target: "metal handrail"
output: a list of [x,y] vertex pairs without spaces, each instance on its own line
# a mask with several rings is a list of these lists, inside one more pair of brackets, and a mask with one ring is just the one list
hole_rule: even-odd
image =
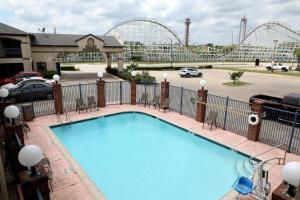
[[278,159],[278,164],[280,164],[280,160],[283,160],[283,164],[285,164],[286,157],[287,151],[287,145],[285,144],[281,144],[277,145],[267,150],[256,155],[249,158],[249,163],[252,165],[258,164],[257,163],[253,163],[253,159],[257,158],[259,156],[271,151],[275,149],[278,149],[278,147],[282,147],[281,146],[285,148],[285,150],[284,157],[282,158],[274,158],[264,161],[260,161],[263,162],[264,162],[272,160]]
[[69,114],[67,109],[65,113],[66,113],[66,121],[72,122],[71,121]]
[[60,116],[59,113],[56,113],[57,118],[57,122],[61,122],[59,123],[62,124],[62,121]]

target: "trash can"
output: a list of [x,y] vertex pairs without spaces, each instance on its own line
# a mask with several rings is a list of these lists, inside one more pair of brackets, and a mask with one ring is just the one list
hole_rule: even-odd
[[256,59],[255,62],[255,66],[259,66],[259,59]]
[[30,104],[26,104],[28,105],[22,105],[22,109],[23,119],[25,122],[32,121],[33,121],[34,116],[33,109],[32,105]]

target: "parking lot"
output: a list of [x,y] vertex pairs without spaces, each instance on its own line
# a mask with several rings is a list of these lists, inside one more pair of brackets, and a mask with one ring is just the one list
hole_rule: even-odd
[[[249,72],[245,72],[243,76],[241,77],[241,81],[247,82],[250,84],[238,87],[226,86],[222,84],[230,81],[229,76],[230,71],[226,70],[212,69],[204,69],[200,71],[203,73],[203,77],[206,81],[206,87],[209,91],[209,93],[221,96],[230,96],[231,98],[243,101],[248,101],[251,96],[257,94],[263,94],[281,97],[288,93],[293,92],[300,93],[300,77],[298,77],[270,74],[272,75]],[[194,77],[186,78],[182,78],[178,76],[177,71],[150,71],[150,74],[156,77],[159,82],[163,80],[162,74],[167,73],[169,78],[167,78],[171,85],[173,85],[190,89],[195,90],[200,88],[199,82],[202,78]]]

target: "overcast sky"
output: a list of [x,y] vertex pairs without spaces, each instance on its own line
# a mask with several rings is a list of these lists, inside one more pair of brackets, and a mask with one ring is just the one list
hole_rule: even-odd
[[248,30],[264,22],[272,20],[279,20],[299,30],[300,28],[300,0],[58,0],[0,0],[0,21],[16,27],[28,32],[38,32],[38,28],[43,27],[47,27],[48,33],[52,27],[56,27],[58,33],[72,33],[85,34],[89,33],[102,35],[114,25],[123,20],[138,17],[144,17],[153,18],[169,26],[183,38],[184,32],[184,22],[186,17],[190,18],[192,22],[191,27],[191,35],[190,39],[191,43],[207,43],[211,42],[221,44],[229,44],[232,40],[232,31],[234,34],[234,41],[236,41],[240,20],[244,14],[248,19]]

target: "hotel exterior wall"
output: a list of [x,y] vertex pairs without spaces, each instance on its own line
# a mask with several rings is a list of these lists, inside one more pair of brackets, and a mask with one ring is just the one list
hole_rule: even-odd
[[23,63],[24,69],[24,71],[32,71],[32,67],[31,62],[32,64],[31,49],[31,41],[28,35],[21,36],[7,35],[0,35],[0,38],[7,38],[17,40],[19,40],[21,44],[19,45],[21,46],[22,58],[1,58],[0,60],[0,64],[13,63]]

